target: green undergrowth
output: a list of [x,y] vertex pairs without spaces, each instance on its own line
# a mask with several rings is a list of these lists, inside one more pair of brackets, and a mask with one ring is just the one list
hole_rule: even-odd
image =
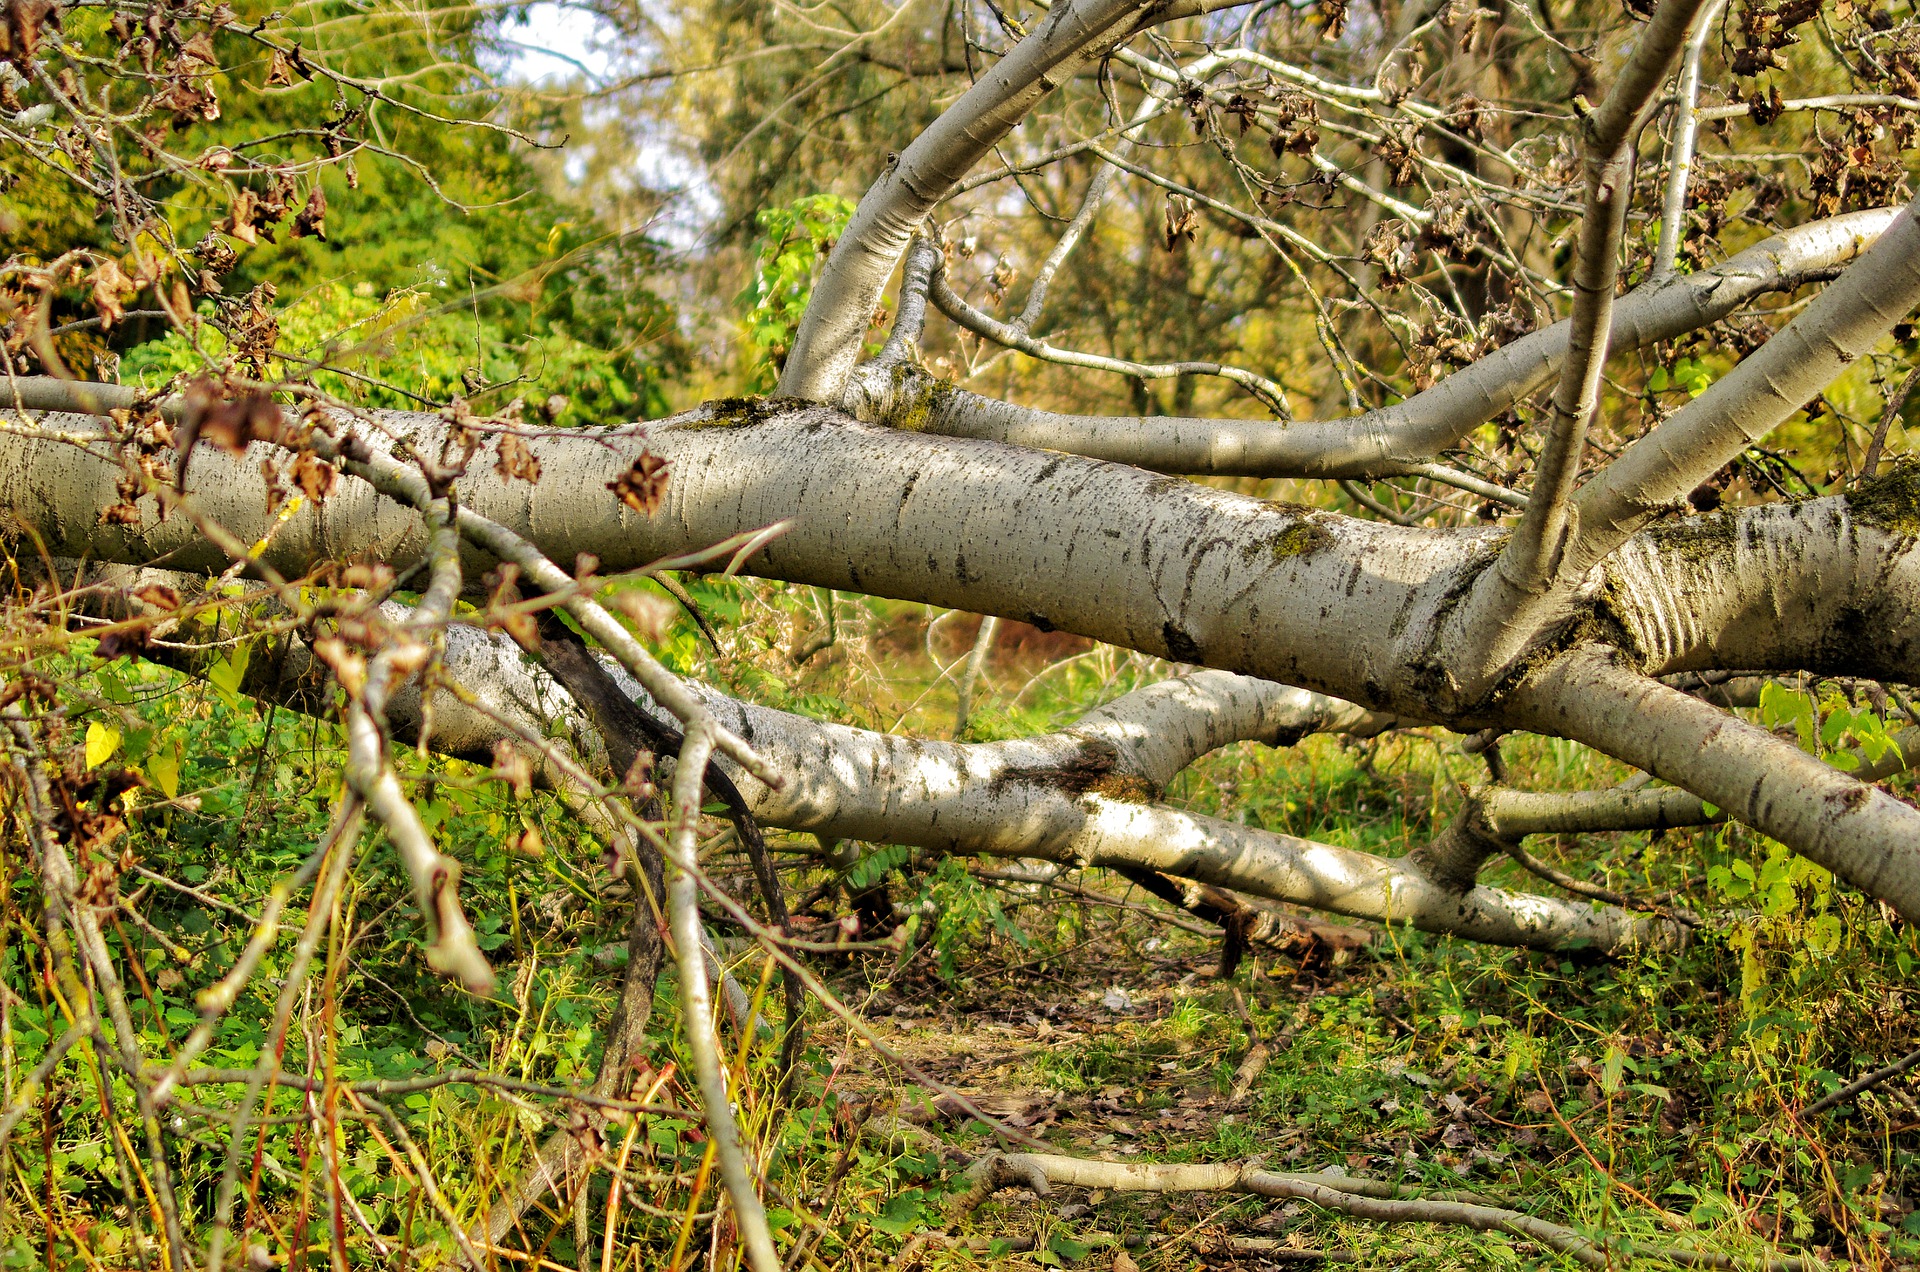
[[[1003,1192],[957,1223],[946,1216],[962,1159],[994,1145],[982,1127],[932,1110],[893,1053],[1064,1152],[1134,1161],[1242,1160],[1478,1192],[1618,1248],[1679,1245],[1744,1258],[1778,1250],[1874,1268],[1914,1262],[1920,1105],[1905,1077],[1812,1118],[1795,1112],[1848,1079],[1913,1049],[1913,932],[1804,862],[1739,827],[1655,835],[1536,838],[1529,849],[1567,873],[1634,897],[1671,899],[1708,920],[1685,951],[1612,960],[1487,948],[1390,926],[1349,957],[1254,955],[1220,980],[1218,939],[1178,928],[1162,905],[1096,871],[1075,881],[1125,908],[984,877],[1008,865],[872,846],[847,870],[846,883],[909,916],[896,951],[808,958],[866,1032],[817,1007],[793,1102],[778,1104],[773,1035],[724,1029],[742,1121],[764,1167],[777,1238],[799,1267],[1114,1266],[1118,1249],[1144,1269],[1297,1264],[1311,1250],[1364,1265],[1560,1267],[1567,1260],[1508,1234],[1359,1222],[1304,1206],[1222,1196]],[[361,1207],[340,1240],[350,1267],[390,1267],[395,1248],[447,1249],[447,1224],[408,1154],[356,1098],[388,1104],[435,1175],[447,1211],[470,1223],[569,1119],[607,1155],[587,1186],[588,1242],[557,1200],[529,1211],[505,1247],[570,1269],[612,1250],[611,1267],[734,1266],[730,1224],[712,1225],[716,1184],[698,1122],[670,1111],[583,1131],[565,1099],[435,1079],[473,1068],[556,1089],[590,1080],[623,968],[631,893],[609,873],[602,845],[548,795],[516,791],[486,768],[397,750],[397,762],[440,847],[462,863],[461,897],[500,976],[492,996],[466,995],[424,969],[422,923],[390,848],[367,834],[279,1063],[334,1092],[336,1148],[324,1153],[295,1093],[281,1091],[243,1152],[241,1222],[276,1267],[326,1267],[333,1176]],[[64,721],[46,740],[84,801],[122,773],[139,779],[122,832],[89,859],[127,902],[108,926],[145,1055],[170,1056],[198,1020],[195,995],[232,966],[269,895],[315,849],[340,786],[341,740],[335,727],[239,696],[250,660],[275,656],[270,641],[227,642],[203,681],[78,645],[33,665],[59,688]],[[684,615],[669,622],[658,645],[675,668],[807,715],[939,739],[952,732],[955,676],[973,628],[920,607],[858,603],[800,588],[689,578],[691,595],[722,638],[716,654]],[[1398,856],[1443,827],[1484,764],[1440,731],[1225,749],[1179,777],[1165,797],[1188,809],[1352,848]],[[151,1249],[131,1093],[82,1042],[51,1072],[51,1094],[10,1138],[3,1267],[132,1267]],[[1029,630],[1008,635],[989,660],[966,735],[979,740],[1046,730],[1167,671],[1151,661]],[[16,1091],[72,1013],[41,937],[39,887],[15,812],[5,832],[4,1067]],[[239,1085],[213,1080],[194,1086],[168,1136],[169,1159],[195,1231],[211,1216]],[[1872,708],[1818,687],[1770,695],[1758,717],[1839,762],[1885,744]],[[293,944],[284,933],[198,1064],[237,1071],[258,1061]],[[1571,743],[1524,738],[1503,747],[1514,784],[1543,791],[1613,784],[1626,772]],[[668,972],[634,1081],[657,1107],[695,1108]],[[753,946],[719,928],[735,975],[762,1017],[779,1019],[777,984]],[[775,836],[793,899],[832,879],[815,843]],[[940,1154],[860,1133],[892,1109],[924,1119]],[[707,868],[745,896],[744,866],[718,818],[708,825]],[[1244,1101],[1231,1096],[1257,1032],[1271,1056]],[[629,1202],[606,1228],[611,1165],[624,1155]],[[1532,892],[1553,889],[1503,861],[1486,881]],[[851,904],[829,895],[812,908],[826,933]],[[832,619],[833,640],[796,665]]]

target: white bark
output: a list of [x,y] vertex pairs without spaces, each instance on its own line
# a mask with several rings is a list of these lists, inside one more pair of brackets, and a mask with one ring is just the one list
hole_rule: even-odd
[[[1553,379],[1565,359],[1571,323],[1563,321],[1507,344],[1406,401],[1345,420],[1281,423],[1254,420],[1070,415],[1038,410],[975,395],[896,368],[858,373],[850,383],[845,405],[859,417],[918,431],[994,441],[1115,461],[1164,472],[1209,475],[1332,477],[1388,476],[1411,471]],[[1782,232],[1742,252],[1720,266],[1643,287],[1616,301],[1611,318],[1609,346],[1622,351],[1642,348],[1718,321],[1761,294],[1796,287],[1856,258],[1893,222],[1897,210],[1884,209],[1843,216]]]
[[1565,567],[1572,577],[1612,553],[1631,533],[1653,517],[1680,504],[1693,489],[1800,408],[1863,355],[1920,302],[1920,226],[1915,220],[1917,202],[1907,207],[1866,254],[1761,348],[1633,446],[1581,490],[1577,498],[1580,531]]
[[1667,182],[1663,199],[1659,238],[1655,248],[1650,271],[1650,280],[1662,280],[1673,272],[1681,237],[1700,114],[1697,105],[1703,56],[1724,5],[1724,0],[1710,0],[1696,20],[1688,43],[1675,93],[1674,118],[1669,154]]
[[898,260],[924,219],[950,191],[1053,87],[1132,30],[1152,8],[1151,0],[1064,0],[1036,21],[1035,29],[887,165],[887,170],[865,195],[816,284],[778,385],[779,395],[836,402],[860,355],[865,333]]
[[[1581,946],[1606,951],[1672,944],[1682,932],[1664,919],[1482,886],[1459,890],[1430,877],[1414,859],[1388,859],[1141,802],[1123,779],[1136,774],[1109,760],[1103,743],[1117,736],[1152,737],[1147,722],[1166,701],[1123,702],[1129,716],[1138,705],[1140,719],[1121,722],[1122,704],[1066,734],[1018,742],[972,745],[924,742],[815,722],[746,704],[733,703],[731,721],[796,776],[778,793],[738,778],[757,815],[769,824],[841,838],[910,844],[959,852],[1042,859],[1085,867],[1141,867],[1278,901],[1492,943],[1558,949]],[[1276,705],[1291,700],[1313,713],[1334,706],[1341,715],[1354,710],[1298,691],[1260,691]],[[1164,698],[1193,695],[1200,687],[1186,684]],[[1306,723],[1296,716],[1287,733]]]
[[1868,895],[1884,900],[1905,916],[1920,915],[1920,816],[1907,804],[1825,764],[1765,730],[1614,664],[1605,651],[1591,650],[1560,659],[1514,695],[1513,714],[1526,727],[1581,741],[1682,787],[1725,810],[1730,815],[1793,848]]
[[[1874,819],[1830,822],[1815,810],[1824,789],[1862,800],[1867,787],[1826,771],[1792,816],[1781,809],[1796,796],[1776,789],[1765,808],[1733,796],[1783,756],[1764,748],[1722,748],[1696,764],[1654,763],[1626,716],[1605,730],[1580,716],[1616,700],[1621,687],[1568,679],[1564,721],[1537,690],[1463,703],[1450,688],[1443,620],[1500,542],[1499,531],[1421,531],[1274,505],[1124,467],[968,440],[931,438],[851,424],[831,409],[771,404],[702,411],[674,422],[534,441],[547,473],[537,486],[507,485],[486,470],[461,483],[462,515],[487,515],[562,561],[592,551],[608,569],[629,568],[783,519],[794,525],[747,566],[758,574],[1035,621],[1134,648],[1303,687],[1413,718],[1526,727],[1578,738],[1706,797],[1822,862],[1851,861],[1840,840],[1859,837],[1872,853],[1904,834],[1920,842],[1920,812],[1878,804]],[[1920,679],[1911,615],[1920,611],[1912,567],[1914,492],[1890,476],[1864,516],[1839,499],[1724,514],[1711,535],[1644,534],[1585,595],[1600,629],[1635,636],[1635,663],[1651,671],[1706,667],[1717,655],[1751,667]],[[52,441],[0,435],[0,503],[55,550],[147,561],[164,552],[212,556],[181,518],[124,530],[71,514],[110,503],[118,466]],[[292,518],[265,551],[289,575],[348,553],[374,551],[402,563],[420,552],[418,519],[348,482],[318,512]],[[246,540],[265,529],[258,457],[206,456],[197,486],[204,507]],[[625,511],[604,487],[644,445],[671,463],[664,505],[650,518]],[[1151,833],[1189,834],[1123,808],[1105,811],[1079,831],[1092,854]],[[1814,612],[1838,590],[1850,600],[1832,620],[1809,630],[1752,621],[1756,605]],[[1356,884],[1310,879],[1285,865],[1272,889],[1336,902]],[[1846,636],[1845,613],[1888,615],[1890,638]],[[436,451],[431,417],[388,415],[389,425],[414,427],[421,451]],[[1804,554],[1810,569],[1762,568],[1761,550]],[[1851,574],[1826,568],[1853,552]]]
[[[1448,719],[1446,646],[1434,643],[1442,618],[1500,541],[1499,531],[1406,529],[1259,501],[1110,464],[959,439],[937,439],[852,424],[828,409],[767,407],[533,442],[547,473],[537,486],[503,483],[488,469],[461,483],[462,509],[493,518],[561,561],[590,551],[607,571],[627,569],[784,519],[794,527],[745,566],[756,574],[1033,621],[1148,652],[1288,683],[1415,718]],[[1890,476],[1864,516],[1840,498],[1734,512],[1639,536],[1587,587],[1651,672],[1730,666],[1920,679],[1919,598],[1906,522],[1920,512],[1903,483]],[[96,525],[93,510],[113,501],[118,465],[70,446],[0,433],[0,507],[56,554],[217,569],[225,563],[181,517],[129,528]],[[398,564],[416,559],[422,547],[417,517],[352,481],[281,527],[263,557],[289,576],[352,553],[377,553]],[[269,528],[255,454],[203,456],[201,505],[246,541]],[[672,463],[664,505],[650,518],[631,513],[604,488],[644,445]],[[1847,613],[1877,615],[1882,629],[1842,643]],[[432,444],[433,417],[388,415]],[[1770,610],[1808,622],[1753,621]]]
[[1599,407],[1619,271],[1619,249],[1631,200],[1633,136],[1703,0],[1661,0],[1624,69],[1599,109],[1585,119],[1582,133],[1586,191],[1572,280],[1574,298],[1569,324],[1568,349],[1545,421],[1545,439],[1535,469],[1526,508],[1496,566],[1482,575],[1455,625],[1455,638],[1462,647],[1467,693],[1479,693],[1540,631],[1536,609],[1557,578],[1567,540],[1579,525],[1570,502],[1584,460],[1588,428]]
[[[971,744],[928,742],[815,721],[696,687],[708,712],[752,742],[788,779],[778,791],[722,760],[763,824],[832,838],[906,844],[956,853],[1044,859],[1068,865],[1141,867],[1273,900],[1501,944],[1608,951],[1670,945],[1684,936],[1664,919],[1488,887],[1456,886],[1429,876],[1417,858],[1388,859],[1146,803],[1186,765],[1236,740],[1287,746],[1315,731],[1376,734],[1396,721],[1339,700],[1219,671],[1203,671],[1157,683],[1096,709],[1065,732],[1014,741]],[[490,715],[442,688],[433,699],[433,746],[486,756],[510,727],[550,737],[555,754],[532,753],[538,772],[563,790],[578,784],[552,764],[592,765],[599,757],[568,742],[592,733],[573,699],[504,637],[457,624],[445,630],[444,676],[490,707]],[[397,738],[418,737],[419,698],[396,695],[387,712]],[[297,644],[282,663],[283,689],[300,690],[312,663]],[[608,669],[642,708],[659,711],[616,665]],[[386,617],[404,620],[408,611],[389,604]],[[249,687],[271,695],[276,686],[264,681]]]

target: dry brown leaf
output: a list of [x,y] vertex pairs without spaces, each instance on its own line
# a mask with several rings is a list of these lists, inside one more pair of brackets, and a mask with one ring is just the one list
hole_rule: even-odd
[[267,87],[273,88],[293,86],[294,81],[293,66],[282,51],[275,49],[270,57],[268,73],[264,82]]
[[168,611],[176,610],[182,602],[179,593],[173,588],[164,584],[150,583],[137,588],[133,594],[136,599],[152,607]]
[[630,590],[618,594],[611,600],[615,608],[632,623],[637,634],[650,643],[656,644],[663,640],[678,616],[679,608],[671,601],[648,591]]
[[310,454],[303,453],[295,460],[294,473],[295,481],[307,498],[317,502],[322,501],[331,493],[337,482],[337,472],[332,465],[321,460]]
[[531,792],[532,769],[530,761],[509,739],[503,738],[496,742],[493,752],[493,771],[495,776],[507,782],[518,798],[526,798]]
[[179,63],[199,62],[209,67],[217,67],[218,61],[214,51],[211,32],[203,30],[181,46],[178,58]]
[[296,214],[291,231],[293,237],[313,236],[322,242],[326,241],[325,220],[327,207],[322,183],[316,178],[309,196],[301,211]]
[[226,233],[249,245],[257,245],[259,240],[254,224],[258,199],[251,190],[241,189],[236,192],[231,203],[229,216],[223,228]]
[[112,258],[101,262],[92,275],[91,296],[94,306],[100,317],[102,330],[109,329],[124,316],[124,302],[134,291],[132,282]]
[[1166,200],[1164,229],[1166,249],[1172,252],[1181,240],[1191,241],[1195,238],[1199,223],[1199,218],[1193,199],[1181,194],[1170,193]]
[[668,462],[644,450],[627,472],[607,485],[626,505],[643,515],[650,516],[657,510],[664,496],[668,483]]
[[519,479],[536,484],[541,477],[541,464],[524,439],[512,434],[501,434],[498,443],[498,457],[494,468],[505,480]]

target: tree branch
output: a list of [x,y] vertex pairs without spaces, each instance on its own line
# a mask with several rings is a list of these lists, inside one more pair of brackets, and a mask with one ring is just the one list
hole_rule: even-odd
[[1060,81],[1134,32],[1141,18],[1151,12],[1150,0],[1069,0],[1055,5],[1025,38],[890,162],[886,172],[868,191],[833,250],[813,292],[779,382],[780,396],[837,402],[858,357],[864,333],[902,251],[934,205]]
[[1726,0],[1709,0],[1695,22],[1692,36],[1688,41],[1675,94],[1675,114],[1668,163],[1668,178],[1663,203],[1659,237],[1650,266],[1649,281],[1661,281],[1673,272],[1685,219],[1687,195],[1700,116],[1697,106],[1701,67],[1704,51]]
[[1605,650],[1586,650],[1564,656],[1528,680],[1511,698],[1513,716],[1526,727],[1583,742],[1699,795],[1744,823],[1784,843],[1872,897],[1885,900],[1910,920],[1920,916],[1920,812],[1870,785],[1837,770],[1765,730],[1621,667]]
[[1454,625],[1455,636],[1479,665],[1469,667],[1459,692],[1476,697],[1540,631],[1542,599],[1559,577],[1567,538],[1579,532],[1570,504],[1584,454],[1588,426],[1596,410],[1608,351],[1619,266],[1619,251],[1632,194],[1632,140],[1704,0],[1660,0],[1632,55],[1600,107],[1586,119],[1582,137],[1586,192],[1572,281],[1574,289],[1567,358],[1561,368],[1546,425],[1546,441],[1536,466],[1527,506],[1496,566],[1482,577]]
[[1578,500],[1579,535],[1569,551],[1563,576],[1579,578],[1649,519],[1677,506],[1702,482],[1784,421],[1870,349],[1894,325],[1920,304],[1920,226],[1915,222],[1916,204],[1909,204],[1872,248],[1761,348],[1626,451],[1581,491]]
[[[1085,416],[1049,412],[988,398],[917,375],[904,384],[856,375],[845,402],[858,417],[881,422],[912,420],[917,430],[1082,455],[1172,473],[1231,476],[1370,477],[1406,474],[1550,381],[1566,359],[1571,323],[1564,320],[1505,345],[1403,402],[1344,420],[1287,423],[1197,418]],[[1895,218],[1895,209],[1853,214],[1781,232],[1714,268],[1644,286],[1614,303],[1609,347],[1628,352],[1719,321],[1759,295],[1802,286],[1860,255]]]

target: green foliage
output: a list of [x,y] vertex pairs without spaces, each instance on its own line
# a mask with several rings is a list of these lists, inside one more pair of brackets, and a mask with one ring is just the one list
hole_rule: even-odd
[[737,300],[745,311],[746,334],[753,361],[751,374],[754,391],[764,391],[775,383],[811,295],[813,284],[833,245],[851,217],[856,205],[840,195],[809,194],[787,205],[761,210],[754,219],[760,228],[755,279]]
[[[268,16],[264,6],[239,4],[239,21],[257,21],[334,71],[381,84],[379,100],[315,74],[271,75],[261,46],[233,28],[207,34],[206,55],[220,66],[202,85],[220,103],[210,118],[180,119],[165,144],[187,161],[164,166],[139,188],[156,199],[159,215],[135,233],[111,222],[105,202],[85,197],[59,163],[9,163],[0,185],[0,220],[19,259],[44,261],[81,246],[117,259],[125,276],[144,279],[129,308],[194,302],[201,320],[192,332],[169,331],[150,314],[101,332],[77,331],[59,337],[69,359],[84,372],[124,355],[123,375],[138,382],[181,372],[218,374],[251,348],[230,349],[214,328],[264,337],[272,374],[303,379],[312,360],[331,361],[322,382],[342,399],[365,405],[442,405],[461,395],[487,410],[520,396],[539,405],[561,395],[560,424],[613,423],[667,411],[666,382],[687,364],[676,313],[650,287],[658,245],[543,179],[526,143],[505,128],[517,111],[514,92],[492,87],[476,68],[502,55],[499,14],[465,9],[399,9],[385,2],[362,6],[306,4]],[[101,10],[71,14],[66,36],[113,66],[125,53]],[[56,319],[93,315],[96,301],[77,275],[53,298]],[[288,209],[242,234],[232,218],[248,199]],[[323,201],[323,230],[297,229],[288,219],[311,199]],[[209,255],[205,241],[232,249],[226,264]]]
[[959,957],[998,937],[1021,949],[1029,942],[1025,931],[1009,918],[995,895],[970,874],[963,859],[944,856],[922,883],[909,928],[910,935],[923,937],[942,979],[952,981],[958,974]]
[[[661,371],[573,337],[560,325],[519,323],[497,313],[483,317],[461,306],[438,306],[426,290],[408,287],[376,297],[372,285],[323,281],[278,313],[281,357],[269,360],[270,375],[309,379],[337,399],[371,407],[410,409],[475,395],[470,381],[495,387],[486,391],[490,407],[503,407],[510,396],[541,403],[557,393],[568,400],[560,424],[601,423],[659,414],[665,409]],[[210,324],[190,335],[177,330],[128,351],[120,364],[122,381],[153,387],[199,372],[206,354],[220,360],[228,355],[228,341]]]
[[1646,386],[1649,393],[1660,393],[1675,389],[1683,389],[1690,398],[1700,396],[1714,382],[1714,374],[1700,358],[1685,357],[1678,360],[1670,370],[1665,366],[1657,367],[1648,377]]
[[[486,1064],[537,1082],[578,1083],[591,1078],[610,991],[589,915],[578,908],[603,885],[593,840],[553,828],[560,811],[539,795],[523,800],[472,764],[411,759],[403,751],[401,772],[443,849],[466,864],[461,893],[491,958],[506,969],[498,999],[473,999],[426,970],[419,949],[422,927],[405,874],[373,833],[358,845],[341,912],[357,943],[321,949],[309,1032],[297,1022],[285,1045],[284,1068],[324,1068],[342,1082],[414,1078],[454,1064]],[[144,924],[113,931],[143,1054],[170,1056],[201,1018],[196,993],[222,978],[249,939],[267,885],[290,875],[322,839],[340,783],[340,739],[332,725],[260,707],[236,693],[257,645],[227,645],[198,681],[142,661],[95,662],[84,640],[69,655],[41,661],[37,670],[59,680],[76,767],[94,780],[125,772],[149,783],[126,797],[126,834],[113,849],[199,894],[141,884],[135,900]],[[81,1222],[91,1263],[131,1261],[114,1127],[94,1093],[101,1071],[84,1043],[52,1071],[52,1089],[65,1091],[31,1152],[18,1158],[37,1206]],[[38,926],[38,877],[17,851],[5,850],[0,976],[11,995],[9,1057],[17,1081],[70,1025],[70,1007],[40,945],[21,938]],[[436,1087],[395,1098],[430,1159],[445,1163],[515,1152],[525,1128],[514,1109],[480,1090]],[[438,1223],[418,1215],[409,1171],[361,1121],[341,1128],[340,1178],[382,1230],[434,1241]],[[292,938],[283,937],[217,1028],[201,1065],[247,1069],[262,1053]],[[283,1236],[321,1220],[302,1210],[301,1165],[312,1153],[295,1118],[267,1125],[260,1147],[269,1165],[259,1198]],[[227,1147],[223,1137],[183,1137],[171,1160],[181,1186],[210,1197]],[[533,859],[511,848],[524,826],[546,824],[555,850]],[[240,1086],[213,1082],[193,1089],[196,1106],[232,1106]],[[188,619],[181,637],[222,647],[219,619]],[[0,1266],[46,1267],[38,1244],[23,1254],[0,1246]],[[56,1267],[81,1266],[79,1250],[65,1237],[52,1243]],[[550,918],[574,911],[587,926]]]

